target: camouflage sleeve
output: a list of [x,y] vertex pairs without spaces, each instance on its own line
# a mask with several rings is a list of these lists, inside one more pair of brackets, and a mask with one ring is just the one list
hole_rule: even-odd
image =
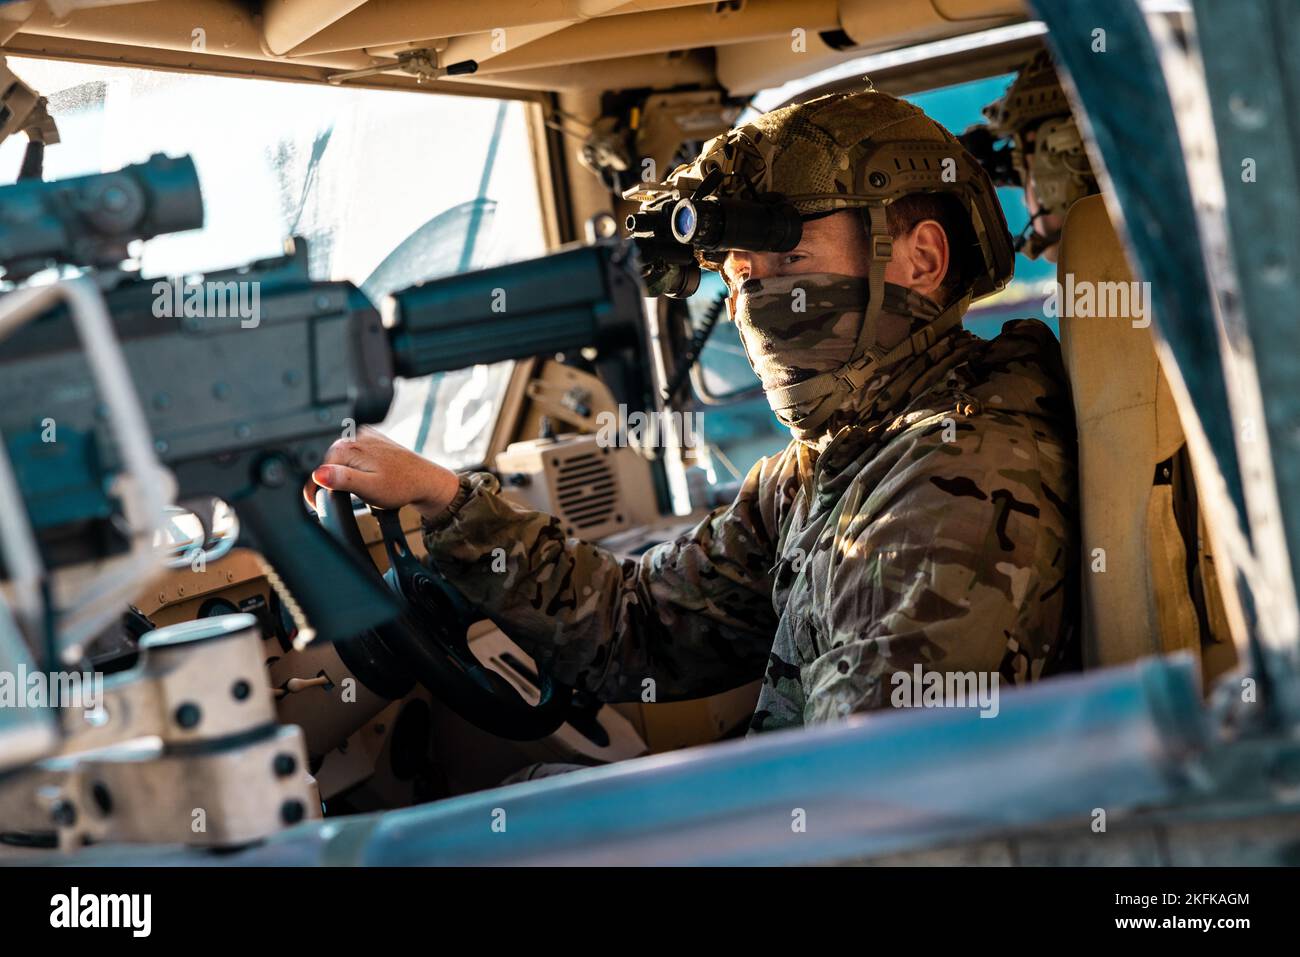
[[821,653],[802,669],[806,722],[825,720],[851,712],[899,705],[907,688],[899,673],[932,672],[981,676],[989,686],[1025,683],[1064,666],[1073,644],[1065,640],[1063,628],[1074,561],[1072,461],[1054,434],[1038,427],[1036,418],[988,410],[975,417],[917,422],[894,441],[902,446],[881,474],[864,476],[851,488],[832,558],[822,569],[818,589],[825,597],[811,626],[822,633]]
[[564,683],[586,688],[605,700],[639,700],[653,687],[654,700],[672,700],[717,693],[761,677],[775,627],[770,575],[775,553],[771,507],[765,507],[777,463],[763,459],[750,471],[735,502],[716,510],[677,540],[660,544],[635,559],[622,559],[595,545],[566,537],[557,518],[518,507],[501,497],[496,479],[483,472],[463,477],[461,493],[440,520],[426,524],[424,541],[437,567],[515,641]]

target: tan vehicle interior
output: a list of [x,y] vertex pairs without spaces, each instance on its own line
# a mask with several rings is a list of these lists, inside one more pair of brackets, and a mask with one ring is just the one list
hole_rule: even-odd
[[[1118,664],[1149,655],[1187,649],[1202,653],[1206,681],[1226,671],[1236,659],[1222,593],[1236,593],[1227,582],[1221,591],[1206,524],[1195,500],[1195,483],[1185,451],[1185,436],[1149,330],[1140,319],[1114,330],[1088,318],[1061,319],[1061,341],[1075,404],[1079,446],[1084,585],[1082,590],[1085,663],[1095,667]],[[1061,279],[1072,273],[1075,282],[1128,283],[1133,277],[1101,195],[1079,200],[1070,210],[1063,229],[1058,272]],[[1185,536],[1179,522],[1196,525],[1195,534]]]
[[[20,71],[23,56],[330,85],[520,98],[528,103],[548,248],[584,239],[584,224],[622,218],[621,203],[592,168],[618,169],[613,133],[632,128],[636,153],[666,167],[684,142],[706,139],[730,125],[737,99],[866,55],[898,51],[1029,21],[1025,4],[1012,0],[501,0],[472,4],[451,0],[155,0],[65,8],[54,0],[0,6],[0,46]],[[255,556],[240,548],[204,570],[175,569],[143,591],[136,606],[157,627],[232,610],[251,611],[265,623],[265,658],[281,721],[303,727],[319,794],[333,813],[395,807],[489,787],[531,762],[604,763],[743,735],[757,692],[756,684],[700,701],[603,706],[591,701],[585,718],[538,742],[498,740],[459,718],[420,687],[393,701],[361,689],[361,706],[337,704],[349,670],[329,645],[297,649],[285,639],[285,612]],[[1214,517],[1200,514],[1177,416],[1148,329],[1132,327],[1122,345],[1087,320],[1061,320],[1061,335],[1078,415],[1083,513],[1083,636],[1089,665],[1110,665],[1185,648],[1201,650],[1205,681],[1233,666],[1243,631],[1237,609],[1225,608],[1214,566]],[[517,502],[558,515],[573,534],[631,556],[693,524],[689,515],[660,514],[650,464],[633,448],[598,449],[592,437],[597,414],[617,411],[612,392],[597,376],[547,358],[517,363],[492,435],[488,460]],[[1011,71],[1043,43],[1039,34],[1002,43],[883,63],[870,77],[877,88],[901,95]],[[1077,203],[1064,228],[1059,271],[1103,282],[1130,278],[1125,255],[1101,196]],[[471,634],[476,653],[525,694],[535,694],[529,658],[488,622]],[[374,519],[359,516],[379,568],[387,563]],[[403,516],[412,549],[420,553],[415,513]],[[473,60],[475,73],[445,75],[446,67]],[[545,418],[557,435],[538,439]]]

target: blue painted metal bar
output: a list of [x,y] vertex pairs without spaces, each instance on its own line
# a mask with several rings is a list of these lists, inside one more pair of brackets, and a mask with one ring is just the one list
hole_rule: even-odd
[[1155,309],[1154,331],[1168,342],[1197,405],[1195,410],[1216,457],[1236,509],[1235,522],[1247,536],[1249,529],[1211,292],[1206,279],[1195,210],[1171,102],[1143,13],[1133,0],[1096,0],[1088,3],[1030,0],[1034,13],[1047,25],[1049,45],[1085,110],[1088,131],[1101,156],[1112,199],[1107,208],[1122,215],[1117,223],[1140,278],[1150,282]]
[[[82,864],[383,865],[720,865],[829,863],[967,841],[1044,824],[1074,822],[1086,834],[1094,808],[1103,808],[1112,820],[1135,808],[1173,804],[1198,794],[1192,779],[1209,741],[1191,658],[1181,657],[1052,681],[1002,694],[998,716],[984,719],[973,709],[921,709],[860,716],[844,724],[764,735],[590,769],[392,812],[303,824],[243,853],[212,857],[185,850],[90,848],[57,862]],[[801,812],[807,830],[795,828]]]
[[[1197,458],[1198,482],[1210,480],[1210,467],[1221,474],[1235,513],[1207,515],[1221,530],[1236,525],[1247,546],[1216,557],[1232,563],[1251,644],[1249,666],[1263,690],[1264,727],[1300,725],[1300,629],[1295,598],[1300,581],[1294,546],[1300,539],[1300,404],[1294,386],[1300,352],[1294,345],[1300,230],[1295,213],[1300,134],[1293,119],[1300,83],[1293,54],[1300,14],[1293,2],[1234,5],[1197,2],[1195,26],[1206,73],[1173,30],[1156,31],[1135,0],[1100,0],[1087,4],[1031,0],[1049,30],[1048,40],[1084,108],[1091,140],[1103,159],[1110,208],[1141,279],[1151,282],[1155,334],[1169,346],[1192,401],[1178,403],[1185,428],[1199,422],[1214,458]],[[1268,183],[1242,183],[1241,158],[1249,155],[1264,163]],[[1206,86],[1214,116],[1198,117],[1195,89]],[[1184,89],[1176,117],[1165,72]],[[1219,156],[1219,170],[1199,161],[1206,148]],[[1264,424],[1255,421],[1261,401]]]
[[1224,361],[1240,370],[1228,377],[1257,390],[1263,424],[1252,428],[1240,445],[1248,501],[1252,500],[1257,558],[1265,574],[1248,575],[1247,587],[1271,590],[1261,602],[1264,645],[1258,652],[1282,721],[1293,728],[1300,724],[1300,624],[1295,617],[1295,595],[1300,593],[1300,564],[1295,560],[1300,539],[1300,356],[1296,335],[1300,314],[1300,5],[1291,0],[1258,0],[1244,5],[1195,0],[1196,37],[1208,96],[1218,167],[1202,171],[1218,201],[1208,211],[1219,231],[1210,259],[1223,265],[1209,272],[1232,339]]

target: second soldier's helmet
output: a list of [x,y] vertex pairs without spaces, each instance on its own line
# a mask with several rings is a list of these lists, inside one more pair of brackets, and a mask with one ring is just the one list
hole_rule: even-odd
[[[1041,215],[1046,214],[1061,218],[1077,200],[1098,192],[1098,185],[1087,156],[1082,135],[1072,115],[1070,105],[1048,52],[1041,51],[1023,66],[1003,97],[986,106],[983,111],[993,138],[1010,140],[1012,165],[1019,185],[1028,185],[1031,179]],[[1059,240],[1059,230],[1042,235],[1034,231],[1032,220],[1017,244],[1033,259]]]
[[[976,299],[1003,288],[1012,276],[1014,257],[1011,239],[994,186],[984,169],[953,135],[912,104],[881,92],[869,90],[828,96],[774,110],[707,142],[697,159],[674,170],[664,182],[631,188],[623,196],[641,203],[640,212],[629,218],[629,227],[652,258],[660,251],[680,255],[687,247],[707,268],[716,268],[728,249],[783,251],[797,244],[803,219],[838,210],[860,209],[879,274],[891,253],[884,208],[902,197],[918,193],[945,193],[956,197],[970,216],[977,266],[965,277],[962,293]],[[880,288],[871,289],[874,304],[882,301]]]

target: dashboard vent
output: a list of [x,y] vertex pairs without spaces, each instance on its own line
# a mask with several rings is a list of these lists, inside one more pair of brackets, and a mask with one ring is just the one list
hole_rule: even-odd
[[554,485],[558,516],[571,533],[588,533],[598,527],[621,524],[621,516],[617,516],[619,493],[617,480],[607,449],[592,448],[577,454],[555,457]]
[[657,504],[648,466],[636,450],[626,447],[611,447],[593,434],[565,434],[551,438],[528,440],[511,444],[497,455],[493,467],[501,479],[503,496],[515,504],[554,516],[567,536],[595,542],[657,519]]

